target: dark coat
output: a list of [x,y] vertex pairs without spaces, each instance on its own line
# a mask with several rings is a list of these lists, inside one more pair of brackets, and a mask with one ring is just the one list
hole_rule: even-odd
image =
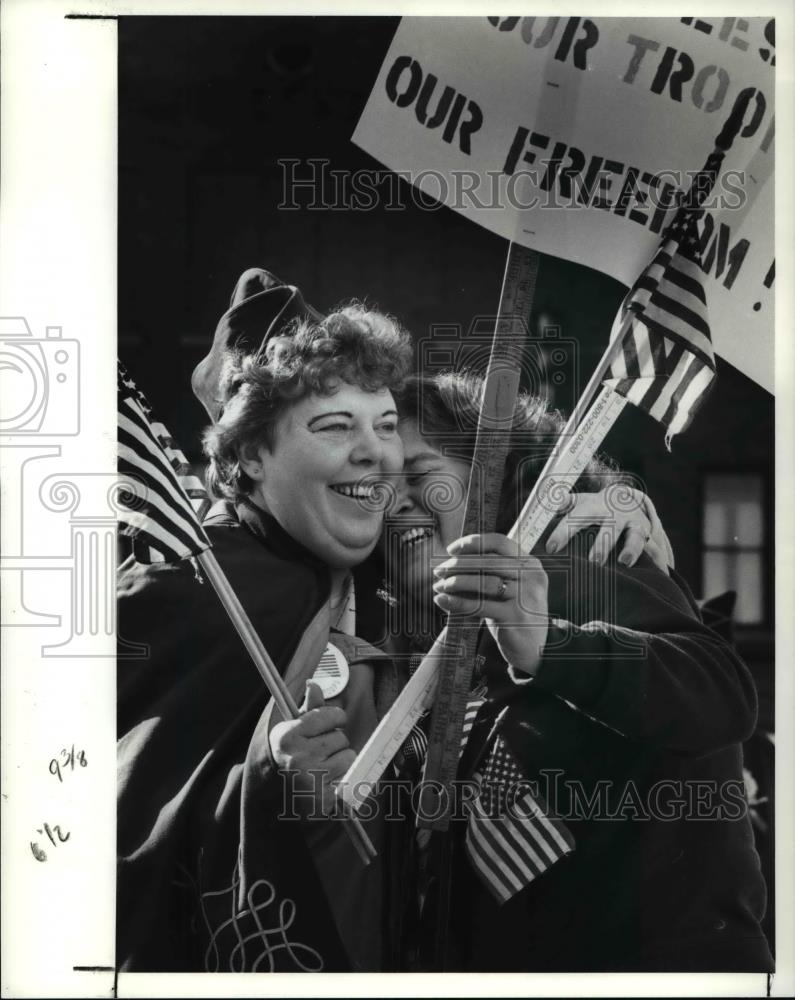
[[453,935],[449,968],[473,971],[767,971],[773,964],[759,924],[765,908],[765,890],[746,809],[740,745],[754,729],[757,697],[749,671],[729,645],[702,624],[692,596],[644,559],[632,571],[612,564],[600,571],[583,559],[543,558],[550,582],[549,613],[556,616],[536,679],[520,687],[513,684],[492,641],[486,667],[490,698],[475,727],[465,759],[465,771],[471,774],[500,709],[508,707],[498,727],[523,769],[575,837],[577,848],[503,906],[499,906],[470,868],[457,844],[453,884]]
[[[118,800],[117,967],[132,971],[341,971],[350,968],[297,821],[280,821],[282,784],[272,767],[253,766],[249,752],[255,730],[270,697],[209,582],[200,582],[191,564],[143,566],[129,559],[121,568],[119,592],[118,733]],[[316,664],[328,638],[326,603],[329,591],[328,569],[287,535],[270,519],[248,506],[217,505],[205,525],[216,556],[278,668],[284,675],[302,640],[312,639]],[[357,579],[357,600],[364,619],[372,582]],[[147,656],[130,657],[131,644],[147,644]],[[304,684],[300,676],[292,693],[300,703]]]

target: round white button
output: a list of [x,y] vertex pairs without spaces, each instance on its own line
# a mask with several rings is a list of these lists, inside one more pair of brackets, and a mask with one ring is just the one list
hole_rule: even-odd
[[350,672],[348,663],[341,651],[333,643],[328,643],[312,679],[321,689],[325,699],[329,699],[341,693],[348,684]]

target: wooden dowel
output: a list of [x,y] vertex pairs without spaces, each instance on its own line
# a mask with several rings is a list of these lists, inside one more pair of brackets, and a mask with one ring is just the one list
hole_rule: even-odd
[[284,719],[295,719],[300,715],[300,709],[266,650],[260,638],[211,549],[203,552],[197,557],[201,566],[205,571],[268,689]]
[[[259,672],[278,709],[285,719],[296,719],[300,714],[300,709],[270,657],[252,623],[211,549],[198,554],[197,560],[206,573]],[[371,858],[377,855],[376,849],[357,817],[347,809],[345,827],[363,863],[368,866]]]
[[540,491],[544,488],[545,479],[551,474],[558,462],[560,457],[588,411],[595,397],[600,390],[605,377],[621,349],[621,343],[634,318],[633,314],[629,312],[624,318],[617,335],[607,348],[574,408],[568,420],[532,489],[523,508],[523,515],[537,503]]

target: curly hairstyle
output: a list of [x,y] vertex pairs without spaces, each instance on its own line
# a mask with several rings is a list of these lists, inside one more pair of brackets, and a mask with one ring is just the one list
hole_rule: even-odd
[[276,422],[289,406],[311,394],[331,396],[341,383],[348,383],[370,392],[400,389],[411,366],[412,352],[410,336],[393,317],[365,308],[361,303],[352,303],[335,310],[319,322],[294,320],[281,334],[269,340],[262,355],[229,354],[222,378],[222,391],[225,404],[221,418],[203,432],[203,446],[210,463],[206,474],[207,487],[214,496],[238,501],[252,492],[253,484],[241,467],[240,456],[261,446],[273,447]]
[[[474,453],[478,418],[484,382],[481,376],[464,372],[447,372],[433,376],[411,375],[395,398],[401,419],[414,422],[419,432],[437,447],[443,446],[448,454],[471,462]],[[519,392],[514,410],[497,526],[504,533],[513,525],[566,423],[566,419],[560,411],[551,409],[546,398]],[[628,482],[626,478],[606,456],[595,456],[575,484],[580,492],[596,492],[608,486]]]

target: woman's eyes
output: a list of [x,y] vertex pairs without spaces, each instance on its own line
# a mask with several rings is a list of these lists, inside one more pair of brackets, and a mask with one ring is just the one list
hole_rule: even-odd
[[316,428],[318,431],[323,432],[331,431],[336,432],[345,432],[351,429],[350,425],[343,422],[333,422],[335,423],[326,424]]
[[[318,426],[316,430],[320,432],[346,433],[355,431],[355,425],[341,421]],[[388,421],[383,423],[376,425],[375,429],[377,434],[382,437],[393,437],[397,432],[397,421]]]

